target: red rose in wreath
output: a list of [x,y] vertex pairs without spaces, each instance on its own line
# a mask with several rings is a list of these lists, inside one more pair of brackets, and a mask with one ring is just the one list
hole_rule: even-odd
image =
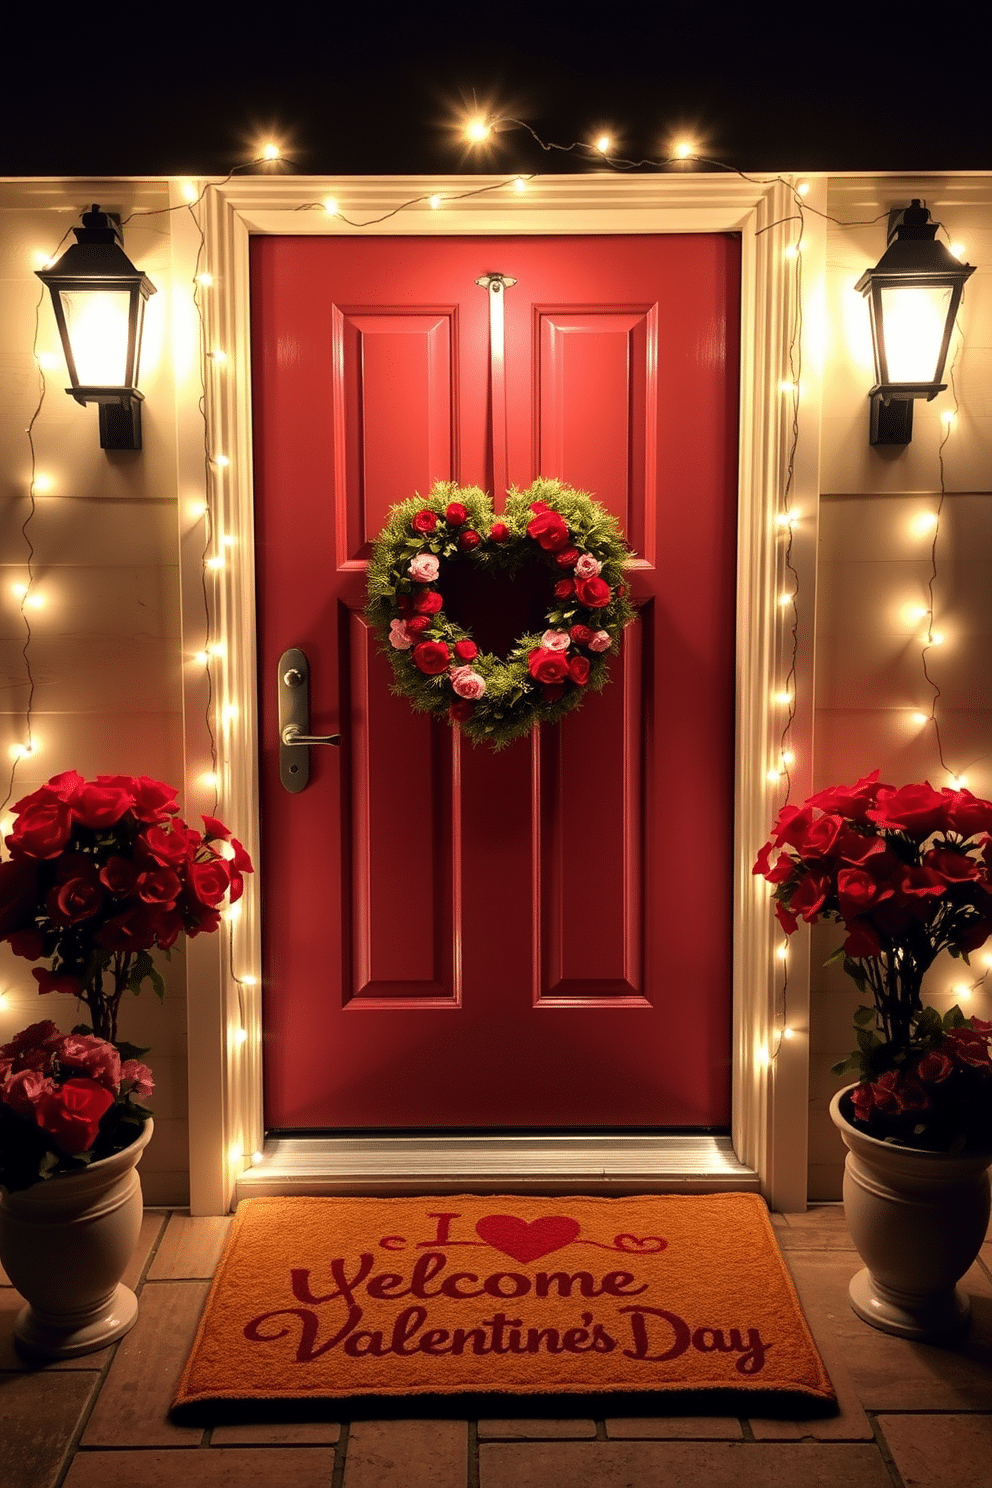
[[414,663],[425,675],[436,676],[448,669],[449,662],[449,649],[446,643],[435,641],[424,641],[414,647],[412,654]]
[[585,579],[576,580],[576,595],[580,603],[588,608],[602,608],[609,604],[611,597],[611,591],[609,586],[601,577],[596,576]]
[[563,681],[569,674],[569,666],[564,653],[541,646],[532,650],[528,658],[528,669],[534,680],[542,684],[555,684]]

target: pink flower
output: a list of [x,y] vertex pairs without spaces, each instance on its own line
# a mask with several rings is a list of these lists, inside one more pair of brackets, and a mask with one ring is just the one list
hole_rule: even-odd
[[439,560],[435,555],[428,553],[419,553],[411,562],[408,567],[408,574],[416,581],[422,583],[432,583],[438,578],[439,570]]
[[594,652],[600,653],[608,650],[611,644],[611,639],[608,632],[602,629],[595,632],[587,643],[588,649]]
[[116,1096],[121,1080],[121,1062],[118,1052],[111,1043],[91,1035],[69,1034],[62,1039],[58,1054],[60,1064],[81,1072],[104,1086]]
[[596,577],[601,573],[602,564],[590,554],[584,553],[578,557],[575,566],[576,576],[581,579]]
[[390,622],[389,644],[396,650],[408,650],[415,643],[407,628],[407,623],[401,619],[397,619]]
[[122,1083],[129,1081],[134,1082],[130,1093],[139,1099],[147,1098],[155,1088],[151,1070],[145,1065],[136,1060],[132,1059],[124,1062],[121,1067],[120,1075]]
[[571,639],[568,632],[554,629],[547,629],[541,638],[541,645],[545,648],[552,651],[565,651],[569,648]]
[[24,1069],[7,1075],[0,1087],[0,1097],[6,1105],[19,1114],[30,1116],[33,1112],[35,1104],[43,1092],[53,1088],[53,1083],[50,1077],[35,1069]]
[[452,670],[450,674],[452,688],[458,696],[464,699],[474,701],[482,697],[486,691],[486,680],[469,665],[465,665]]

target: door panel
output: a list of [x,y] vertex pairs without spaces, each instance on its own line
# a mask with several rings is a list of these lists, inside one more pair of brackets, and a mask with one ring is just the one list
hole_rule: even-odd
[[[275,1128],[724,1126],[729,1118],[734,632],[739,244],[727,237],[359,239],[261,238],[251,243],[262,759],[264,993],[266,1124]],[[362,613],[367,549],[392,504],[445,478],[492,489],[489,297],[474,281],[495,271],[518,280],[504,295],[508,473],[520,488],[542,473],[588,490],[616,514],[637,552],[630,583],[640,610],[603,694],[589,696],[580,712],[495,756],[392,697],[390,664],[375,648]],[[341,750],[313,750],[310,786],[292,797],[278,785],[274,673],[279,654],[295,644],[310,658],[313,732],[343,732]],[[494,596],[516,618],[530,603],[525,579]],[[480,584],[461,585],[469,615]]]

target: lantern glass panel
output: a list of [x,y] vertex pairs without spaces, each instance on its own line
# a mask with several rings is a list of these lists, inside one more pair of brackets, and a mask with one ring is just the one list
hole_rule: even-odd
[[131,295],[128,290],[62,290],[60,295],[80,387],[126,387],[130,385],[128,374],[128,341]]
[[924,384],[939,381],[937,368],[952,291],[951,285],[921,285],[885,287],[881,288],[881,305],[887,373],[883,380],[891,384]]

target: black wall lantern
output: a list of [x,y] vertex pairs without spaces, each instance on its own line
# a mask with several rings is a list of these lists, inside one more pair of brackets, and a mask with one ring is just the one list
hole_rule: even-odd
[[916,198],[908,208],[890,211],[887,251],[875,267],[866,271],[855,286],[869,301],[877,384],[870,391],[870,444],[875,445],[906,445],[912,438],[913,399],[932,399],[947,386],[941,381],[950,338],[965,281],[975,269],[959,261],[935,238],[939,223],[931,222],[928,209]]
[[119,219],[94,206],[82,216],[83,227],[73,229],[76,241],[52,267],[36,272],[50,292],[72,387],[65,390],[81,404],[98,403],[102,449],[141,449],[140,406],[144,396],[136,388],[145,302],[156,290],[150,280],[130,262],[124,251]]

